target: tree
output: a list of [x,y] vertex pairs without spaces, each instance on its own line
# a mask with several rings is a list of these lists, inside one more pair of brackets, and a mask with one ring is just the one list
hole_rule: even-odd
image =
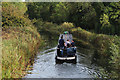
[[35,19],[33,18],[40,19],[41,18],[45,21],[50,21],[50,4],[52,3],[46,3],[36,2],[38,3],[34,2],[32,3],[28,3],[27,8],[28,6],[28,11],[27,12],[29,16],[30,19]]
[[59,24],[67,21],[69,13],[68,9],[65,4],[66,3],[62,3],[60,2],[56,4],[55,3],[54,9],[53,7],[52,13],[50,17],[52,22],[58,23]]
[[91,4],[93,3],[70,3],[69,7],[70,13],[69,18],[70,22],[72,22],[77,26],[79,26],[85,29],[94,29],[95,24],[94,26],[94,24],[96,20],[96,14],[95,10],[92,6]]
[[[111,26],[113,27],[108,27],[111,28],[110,31],[112,28],[112,32],[109,33],[111,34],[115,34],[120,35],[120,25],[119,27],[120,23],[120,2],[112,2],[110,3],[106,6],[104,10],[104,14],[106,14],[108,17],[107,21],[109,18],[109,26],[113,25]],[[104,16],[104,17],[105,17],[106,16]],[[104,21],[104,23],[105,23],[105,22]],[[113,31],[114,31],[114,32],[113,33]]]
[[109,20],[109,16],[105,14],[103,14],[102,16],[101,14],[100,20],[101,26],[100,31],[101,29],[101,33],[108,34],[114,34],[114,27],[110,24]]

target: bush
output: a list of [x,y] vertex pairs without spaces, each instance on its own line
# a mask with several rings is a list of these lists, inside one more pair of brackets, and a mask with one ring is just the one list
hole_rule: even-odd
[[75,28],[71,29],[72,34],[76,37],[82,40],[87,42],[91,42],[92,36],[93,38],[94,34],[87,31],[79,27],[77,28]]
[[[76,40],[80,43],[77,44],[81,47],[89,49],[88,46],[89,46],[91,50],[92,47],[95,51],[94,52],[93,58],[97,58],[95,59],[97,63],[98,64],[104,67],[108,70],[106,73],[106,77],[104,74],[104,77],[111,78],[111,77],[114,78],[118,78],[120,75],[119,76],[120,68],[120,37],[117,36],[113,37],[115,36],[110,36],[102,34],[97,34],[86,31],[83,29],[79,27],[77,28],[75,28],[71,29],[71,34],[72,32],[73,36],[77,38]],[[110,73],[112,74],[108,74],[108,72]],[[110,69],[112,70],[109,70]]]
[[24,15],[27,9],[26,5],[24,4],[26,3],[10,3],[4,2],[2,5],[2,27],[7,26],[13,26],[17,27],[18,26],[27,26],[32,25],[30,20]]
[[108,62],[112,65],[110,66],[114,69],[110,72],[113,73],[115,74],[111,76],[116,77],[118,78],[120,75],[119,76],[120,68],[120,37],[116,36],[115,36],[113,41],[112,39],[112,41],[109,48],[109,53],[113,54],[109,57],[112,59]]
[[63,34],[64,31],[69,31],[76,26],[73,25],[73,23],[65,22],[64,23],[60,25],[59,32],[60,30]]
[[36,28],[37,28],[38,32],[40,32],[43,27],[44,23],[42,19],[36,19],[38,20],[34,19],[32,21]]
[[7,27],[3,29],[2,33],[2,37],[3,41],[2,40],[3,45],[1,46],[3,46],[2,53],[2,78],[23,78],[21,77],[25,74],[25,70],[30,66],[32,58],[33,58],[37,51],[39,47],[42,42],[42,41],[39,34],[35,28],[31,26],[32,27]]

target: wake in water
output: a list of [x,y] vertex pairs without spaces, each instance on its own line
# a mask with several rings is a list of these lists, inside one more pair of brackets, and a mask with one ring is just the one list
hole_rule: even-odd
[[[96,71],[96,69],[97,67],[93,65],[90,66],[90,65],[85,64],[85,61],[83,65],[84,57],[84,56],[78,55],[82,53],[77,52],[78,56],[77,64],[67,63],[59,64],[55,64],[55,59],[56,47],[53,48],[45,50],[42,52],[38,53],[37,57],[35,59],[35,63],[33,65],[33,69],[27,72],[29,73],[24,77],[27,78],[96,78],[94,77],[98,76],[98,71]],[[43,55],[40,54],[42,53]]]

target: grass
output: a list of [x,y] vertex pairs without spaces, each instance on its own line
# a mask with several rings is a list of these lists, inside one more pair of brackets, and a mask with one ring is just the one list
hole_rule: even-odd
[[25,75],[25,70],[31,65],[31,61],[32,59],[35,55],[37,51],[40,46],[41,43],[43,43],[39,34],[35,28],[30,26],[31,27],[9,27],[3,28],[2,35],[2,40],[3,38],[2,43],[2,78],[20,78]]

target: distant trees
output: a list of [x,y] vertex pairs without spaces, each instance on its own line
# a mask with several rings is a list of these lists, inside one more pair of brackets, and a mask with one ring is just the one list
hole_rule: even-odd
[[86,29],[87,28],[89,27],[90,29],[93,28],[94,28],[94,24],[93,24],[96,18],[96,16],[95,18],[96,14],[95,10],[92,6],[91,4],[93,3],[66,3],[68,2],[64,3],[61,2],[57,3],[38,3],[32,2],[34,3],[28,3],[28,9],[27,13],[29,14],[29,18],[32,19],[36,18],[37,19],[41,18],[45,21],[48,21],[53,22],[59,24],[63,23],[64,22],[73,22],[76,26],[80,26]]
[[[33,2],[35,3],[30,3],[26,6],[28,6],[28,10],[27,13],[29,14],[29,18],[32,19],[37,18],[35,19],[39,19],[42,18],[43,20],[49,20],[49,18],[50,14],[49,16],[50,12],[49,10],[50,6],[49,3],[39,3]],[[46,19],[46,18],[47,18],[48,19]]]
[[110,17],[106,14],[102,14],[104,15],[101,15],[100,20],[101,28],[100,29],[102,33],[107,34],[114,34],[114,29],[110,23],[109,18]]
[[96,20],[96,14],[95,10],[92,5],[92,3],[69,3],[69,11],[70,13],[69,18],[70,22],[72,22],[77,26],[79,26],[85,29],[93,29],[95,25],[94,23]]
[[120,35],[120,2],[112,2],[110,3],[106,6],[105,7],[103,13],[101,15],[100,20],[101,28],[101,32],[107,34],[115,34]]
[[115,34],[119,34],[120,36],[120,2],[115,2],[117,3],[110,3],[110,5],[105,9],[107,9],[106,14],[110,15],[109,16],[110,21],[111,25],[113,25],[115,30]]
[[56,3],[50,7],[51,13],[50,17],[51,21],[59,24],[64,22],[67,21],[68,21],[68,17],[69,13],[68,8],[65,3],[63,3],[59,2],[61,3]]
[[[77,3],[77,2],[57,2],[39,2],[21,3],[5,3],[5,1],[2,5],[2,11],[3,9],[2,18],[2,26],[9,25],[15,25],[13,26],[19,25],[24,26],[30,23],[30,21],[28,20],[26,20],[28,14],[28,17],[32,20],[33,24],[36,20],[35,25],[39,25],[39,21],[42,22],[50,22],[58,24],[63,24],[61,23],[68,22],[73,23],[76,27],[80,27],[84,29],[92,31],[98,33],[102,33],[106,34],[115,35],[115,34],[120,35],[120,2],[114,2],[104,3],[102,2],[98,3],[86,2],[88,3],[81,2]],[[27,3],[27,8],[26,6]]]
[[58,24],[63,22],[67,20],[68,12],[67,8],[64,3],[58,2],[60,3],[40,3],[32,2],[34,3],[30,3],[26,6],[28,6],[28,10],[27,13],[29,14],[29,18],[32,19],[36,18],[34,19],[40,19],[41,18],[45,21],[50,21],[51,22],[58,23]]

